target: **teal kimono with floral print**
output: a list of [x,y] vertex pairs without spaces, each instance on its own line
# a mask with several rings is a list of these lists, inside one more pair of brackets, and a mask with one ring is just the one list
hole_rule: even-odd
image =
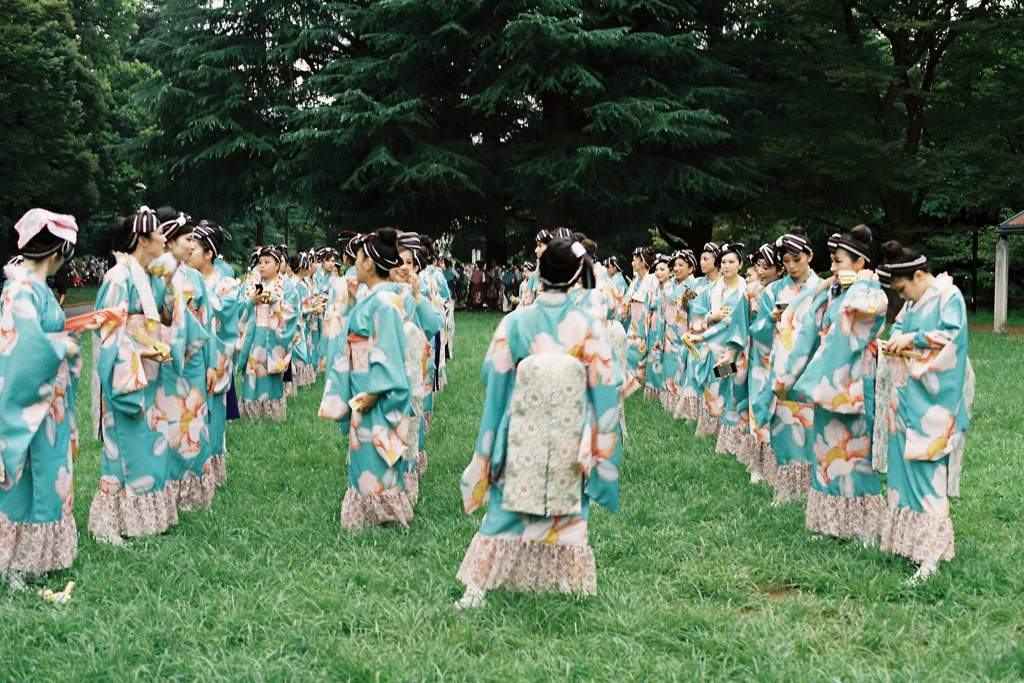
[[71,513],[73,498],[72,470],[78,447],[75,406],[80,360],[66,361],[67,348],[61,338],[66,315],[41,276],[20,264],[6,267],[6,279],[0,301],[0,522],[0,572],[10,569],[38,573],[69,566],[77,550],[75,523]]
[[[319,416],[338,422],[348,444],[348,490],[343,508],[343,523],[350,528],[360,527],[362,522],[409,521],[395,506],[408,507],[408,501],[395,502],[396,497],[404,497],[404,474],[408,469],[408,442],[411,406],[411,386],[406,370],[406,336],[404,328],[404,299],[398,283],[380,282],[351,309],[343,336],[343,346],[328,367]],[[350,399],[362,393],[373,394],[379,398],[368,412],[354,411],[349,404]],[[381,519],[373,517],[382,504],[389,513]],[[355,509],[350,523],[346,516],[350,501]]]
[[[701,334],[706,341],[698,346],[701,358],[694,361],[694,373],[697,385],[702,388],[703,402],[702,411],[713,418],[722,419],[725,426],[733,427],[747,420],[748,396],[746,384],[748,371],[747,350],[748,346],[749,304],[746,294],[746,283],[739,279],[733,287],[727,287],[723,277],[714,282],[698,299],[705,298],[708,305],[705,317],[724,308],[732,309],[725,318],[707,327]],[[727,351],[735,351],[736,374],[720,378],[714,376],[714,366]]]
[[235,366],[235,360],[239,339],[238,312],[240,287],[238,281],[232,276],[227,276],[216,270],[206,281],[210,309],[212,313],[213,337],[211,341],[211,350],[214,355],[216,378],[212,394],[209,399],[210,411],[210,438],[211,454],[215,456],[224,454],[226,449],[225,438],[227,415],[226,397],[231,385],[231,381]]
[[[300,309],[300,303],[294,286],[285,276],[279,276],[269,283],[257,276],[247,286],[240,300],[240,316],[246,320],[245,333],[239,358],[244,376],[242,391],[243,402],[282,401],[284,394],[283,375],[290,365]],[[274,296],[271,303],[254,304],[252,298],[259,283]]]
[[[878,337],[884,327],[888,301],[877,279],[868,271],[861,271],[862,278],[845,289],[828,288],[817,295],[809,308],[801,308],[805,319],[793,343],[788,363],[778,369],[783,381],[793,376],[792,392],[813,404],[814,415],[808,446],[813,466],[812,489],[824,494],[849,498],[880,495],[880,480],[872,466],[871,447],[874,413],[874,387]],[[803,369],[796,374],[794,359],[808,358]]]
[[907,509],[936,518],[949,518],[948,485],[950,455],[963,446],[970,420],[964,389],[968,362],[968,326],[963,295],[947,274],[940,274],[917,302],[907,302],[900,312],[890,334],[914,334],[912,351],[922,354],[919,359],[890,358],[893,388],[888,409],[888,503],[890,508]]
[[[532,306],[512,312],[498,326],[484,361],[485,403],[475,451],[471,462],[462,475],[461,486],[465,511],[471,513],[489,501],[490,505],[479,531],[482,536],[561,545],[586,545],[590,502],[596,502],[614,512],[618,509],[619,477],[621,462],[618,399],[622,378],[618,365],[614,360],[604,324],[577,306],[568,294],[541,292]],[[505,462],[509,438],[523,436],[508,434],[510,403],[516,380],[516,365],[527,356],[542,353],[568,354],[580,359],[586,371],[586,396],[588,417],[579,446],[579,464],[582,506],[578,514],[544,517],[508,511],[502,506]]]

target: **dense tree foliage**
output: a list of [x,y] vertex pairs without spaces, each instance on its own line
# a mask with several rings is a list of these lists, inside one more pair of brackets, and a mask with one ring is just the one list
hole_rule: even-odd
[[298,0],[0,0],[0,146],[5,172],[0,178],[0,212],[8,222],[34,204],[79,215],[85,251],[103,252],[102,227],[141,202],[172,205],[226,224],[239,236],[230,249],[237,257],[255,243],[289,238],[302,249],[329,241],[337,231],[385,225],[452,234],[500,259],[522,252],[535,229],[568,225],[597,237],[605,254],[649,242],[698,245],[711,236],[758,242],[800,222],[820,244],[835,229],[863,221],[934,253],[964,275],[975,229],[985,253],[995,224],[1024,205],[1020,167],[1024,144],[1024,25],[1018,0],[684,0],[351,0],[345,3]]

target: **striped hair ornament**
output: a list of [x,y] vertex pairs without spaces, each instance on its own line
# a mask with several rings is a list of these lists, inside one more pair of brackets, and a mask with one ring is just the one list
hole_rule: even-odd
[[780,252],[785,252],[795,256],[801,253],[813,254],[810,242],[806,236],[794,234],[786,234],[779,237],[775,243],[775,249]]
[[348,241],[344,249],[345,255],[355,261],[359,249],[362,242],[367,236],[359,233],[354,233],[352,237]]
[[532,261],[525,261],[523,265],[523,269],[532,271],[536,270],[536,264]]
[[633,256],[639,256],[643,261],[649,270],[655,263],[655,256],[653,252],[641,247],[639,247],[633,250]]
[[349,248],[353,240],[359,236],[359,233],[352,231],[342,231],[337,238],[339,248],[343,254],[348,256],[353,259],[356,257],[354,253],[349,253]]
[[400,257],[390,258],[382,254],[374,243],[379,239],[375,233],[371,233],[363,238],[360,245],[366,255],[375,265],[383,270],[390,270],[398,267],[402,265]]
[[[583,289],[593,289],[596,281],[593,269],[593,265],[584,246],[579,241],[571,241],[571,252],[578,261],[578,267],[570,278],[563,282],[552,282],[543,277],[538,269],[538,280],[546,286],[556,289],[567,289],[578,281]],[[541,255],[541,262],[546,256]],[[555,239],[563,240],[563,238],[556,237]],[[546,250],[543,254],[549,254]]]
[[697,261],[695,255],[692,250],[686,249],[681,249],[674,254],[673,259],[680,258],[690,265],[692,269],[696,269],[697,265]]
[[668,255],[658,253],[656,256],[654,261],[655,265],[662,263],[671,268],[672,257]]
[[131,234],[131,239],[128,244],[125,251],[130,252],[134,251],[138,243],[138,238],[140,235],[149,234],[156,232],[160,229],[160,225],[154,212],[147,206],[141,206],[138,211],[132,219]]
[[194,228],[192,235],[194,240],[198,240],[204,247],[208,251],[212,253],[214,259],[219,258],[220,254],[213,236],[215,232],[214,228],[207,226],[201,225]]
[[192,217],[183,212],[179,212],[175,219],[161,223],[159,228],[168,241],[173,239],[182,233],[182,229],[187,225],[193,225]]
[[570,229],[563,227],[558,227],[552,234],[554,238],[560,239],[564,239],[570,241],[576,241],[574,234]]
[[554,238],[551,232],[545,229],[539,231],[536,235],[535,239],[536,243],[543,244],[547,244]]
[[257,246],[251,256],[250,263],[250,269],[255,268],[258,262],[260,254],[262,248]]
[[722,245],[720,255],[724,256],[727,253],[731,253],[736,254],[741,262],[745,259],[743,252],[745,248],[745,244],[741,243],[727,243]]
[[751,263],[756,264],[759,260],[763,259],[766,265],[771,266],[777,266],[776,255],[776,249],[774,245],[770,244],[763,244],[759,249],[750,256]]
[[720,257],[723,252],[722,248],[716,243],[712,242],[708,242],[703,245],[702,253],[711,253],[716,259]]
[[855,256],[864,258],[866,262],[870,262],[871,256],[868,247],[856,241],[845,238],[838,233],[835,233],[828,238],[827,245],[830,253],[834,253],[836,249],[841,248]]
[[258,263],[259,258],[266,256],[274,258],[279,264],[285,262],[285,252],[281,251],[279,247],[275,246],[270,246],[266,247],[262,247],[254,254],[255,260]]
[[5,266],[16,266],[22,264],[24,261],[24,257],[20,255],[16,255],[9,259]]
[[605,267],[615,267],[619,271],[623,271],[617,256],[611,256],[606,259],[604,263]]
[[421,239],[419,234],[414,232],[403,232],[397,236],[397,244],[399,248],[403,248],[413,252],[418,252],[422,247]]
[[917,271],[927,269],[927,258],[922,255],[910,261],[898,263],[884,264],[876,267],[875,271],[879,279],[880,284],[885,287],[890,287],[893,277],[910,277]]

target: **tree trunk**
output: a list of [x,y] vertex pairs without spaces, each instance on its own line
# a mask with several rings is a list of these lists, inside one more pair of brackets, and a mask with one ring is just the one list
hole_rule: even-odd
[[264,242],[265,238],[265,232],[264,217],[262,212],[258,212],[256,215],[256,247],[260,247],[265,246]]

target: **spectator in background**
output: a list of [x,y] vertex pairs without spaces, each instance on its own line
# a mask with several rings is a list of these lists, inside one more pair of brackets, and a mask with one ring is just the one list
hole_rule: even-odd
[[483,261],[478,261],[469,276],[470,290],[469,295],[471,308],[478,310],[483,308],[485,299],[487,278]]

